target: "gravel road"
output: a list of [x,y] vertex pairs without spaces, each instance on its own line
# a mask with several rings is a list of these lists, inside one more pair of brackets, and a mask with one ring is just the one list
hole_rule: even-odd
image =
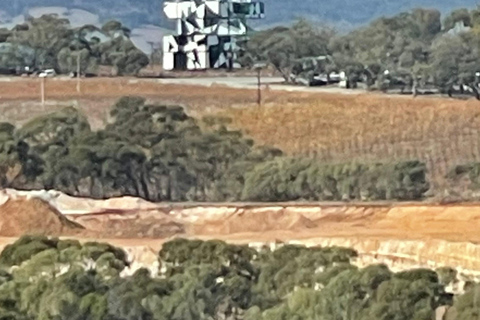
[[[159,79],[151,80],[159,83],[168,84],[177,84],[206,86],[221,85],[234,88],[251,89],[257,89],[257,77],[214,77],[212,78],[185,78]],[[348,90],[336,87],[309,87],[283,84],[283,78],[279,77],[265,77],[261,79],[262,86],[264,89],[267,85],[270,90],[296,91],[297,92],[316,92],[320,93],[324,92],[348,94],[360,94],[365,92],[362,90]],[[135,79],[130,81],[136,81]]]

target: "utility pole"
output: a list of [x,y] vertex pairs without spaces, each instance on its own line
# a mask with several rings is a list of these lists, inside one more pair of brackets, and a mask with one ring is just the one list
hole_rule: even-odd
[[231,11],[233,11],[233,4],[231,1],[227,1],[228,19],[227,21],[228,25],[228,34],[230,43],[228,55],[228,67],[229,71],[232,71],[233,67],[233,38],[231,34]]
[[41,77],[41,85],[40,83],[41,89],[41,102],[43,110],[44,112],[45,110],[45,77]]
[[262,69],[266,67],[266,64],[264,63],[256,63],[253,67],[257,72],[257,103],[259,107],[260,107],[262,103],[261,88],[261,73]]
[[154,42],[150,41],[148,43],[151,47],[150,61],[150,65],[153,70],[154,66]]
[[261,68],[258,68],[257,71],[257,102],[258,106],[261,106],[262,99],[261,98]]
[[77,83],[76,87],[77,93],[80,93],[81,91],[81,83],[80,74],[81,70],[80,65],[80,51],[78,51],[77,56],[77,73],[76,77],[77,79]]

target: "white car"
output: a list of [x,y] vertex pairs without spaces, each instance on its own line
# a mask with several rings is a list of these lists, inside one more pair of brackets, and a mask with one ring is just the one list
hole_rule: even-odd
[[47,70],[43,70],[39,75],[39,77],[43,78],[50,77],[55,77],[56,75],[56,73],[54,69],[45,69]]

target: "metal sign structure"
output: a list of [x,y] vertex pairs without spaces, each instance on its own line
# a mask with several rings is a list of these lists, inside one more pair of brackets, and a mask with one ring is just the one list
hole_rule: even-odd
[[264,19],[264,3],[251,0],[192,0],[188,1],[164,1],[164,12],[168,19],[176,20],[176,35],[165,36],[163,40],[163,69],[168,70],[198,70],[214,68],[237,68],[241,66],[237,63],[238,53],[237,42],[239,38],[245,38],[247,31],[246,19]]

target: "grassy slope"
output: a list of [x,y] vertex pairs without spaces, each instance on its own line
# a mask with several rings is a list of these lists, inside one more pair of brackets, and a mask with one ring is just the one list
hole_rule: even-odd
[[[234,118],[233,126],[244,130],[260,144],[274,145],[292,155],[305,155],[331,162],[341,162],[353,160],[372,160],[419,159],[426,162],[436,187],[441,188],[445,185],[444,176],[454,165],[474,161],[480,161],[480,103],[475,100],[464,101],[435,98],[417,98],[368,94],[356,96],[336,94],[293,93],[268,91],[264,93],[265,105],[259,109],[255,103],[255,92],[248,90],[240,90],[221,87],[196,87],[169,85],[122,79],[89,79],[83,83],[82,94],[76,94],[74,81],[52,81],[47,83],[47,98],[51,101],[63,100],[62,105],[76,103],[85,112],[94,127],[98,127],[106,122],[109,107],[120,96],[129,94],[148,96],[151,100],[187,105],[193,116],[200,116],[206,114],[218,113]],[[45,111],[32,99],[38,99],[38,80],[26,80],[19,82],[4,82],[0,91],[0,121],[11,121],[20,123]],[[58,109],[56,102],[51,102],[45,110]]]
[[424,98],[413,99],[409,97],[391,97],[372,95],[363,95],[356,97],[343,95],[325,94],[321,96],[310,95],[287,104],[272,103],[261,110],[253,109],[232,109],[227,112],[234,120],[235,126],[245,129],[259,142],[275,145],[291,154],[312,156],[328,162],[340,162],[354,160],[374,160],[419,159],[426,162],[436,188],[444,188],[444,176],[454,165],[480,160],[479,138],[480,120],[479,105],[477,101],[458,101],[446,99]]

